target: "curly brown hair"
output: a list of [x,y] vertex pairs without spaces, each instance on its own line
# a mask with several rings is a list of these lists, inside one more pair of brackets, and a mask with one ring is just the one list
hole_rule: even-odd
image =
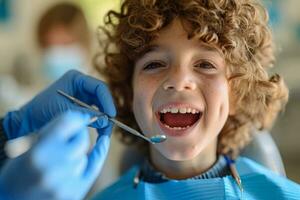
[[[132,79],[135,61],[143,52],[152,40],[157,37],[158,32],[172,22],[175,16],[190,24],[191,28],[188,33],[189,38],[194,38],[206,43],[218,46],[223,53],[228,69],[228,80],[235,104],[235,113],[229,116],[218,138],[218,153],[230,155],[235,158],[241,149],[252,139],[253,129],[266,129],[271,127],[278,113],[285,105],[288,99],[288,90],[282,78],[278,75],[269,76],[266,70],[274,64],[274,45],[271,32],[268,26],[268,15],[263,6],[257,0],[125,0],[122,4],[120,12],[109,11],[105,19],[105,27],[99,27],[99,34],[105,33],[106,39],[99,39],[103,52],[99,52],[95,58],[95,67],[99,73],[105,76],[116,102],[118,113],[118,118],[133,127],[138,128],[132,109],[133,92],[132,85]],[[136,138],[120,130],[123,141],[137,142]],[[100,61],[103,55],[105,59],[105,65]]]

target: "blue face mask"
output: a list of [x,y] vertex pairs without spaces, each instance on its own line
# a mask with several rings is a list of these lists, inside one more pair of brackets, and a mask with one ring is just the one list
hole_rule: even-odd
[[53,81],[58,79],[59,78],[66,72],[69,70],[74,69],[81,71],[84,67],[85,61],[85,56],[83,50],[77,45],[70,45],[66,46],[53,46],[49,48],[44,51],[43,60],[42,70],[45,76],[49,81]]

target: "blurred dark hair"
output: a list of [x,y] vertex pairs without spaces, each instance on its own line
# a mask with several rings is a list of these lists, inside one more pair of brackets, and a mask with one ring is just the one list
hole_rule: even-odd
[[89,29],[87,21],[81,8],[74,4],[65,2],[67,3],[60,3],[52,7],[45,12],[41,17],[38,23],[37,28],[37,38],[39,46],[43,48],[46,44],[45,35],[54,27],[59,25],[64,27],[72,33],[79,42],[83,45],[89,47],[90,45],[89,33]]

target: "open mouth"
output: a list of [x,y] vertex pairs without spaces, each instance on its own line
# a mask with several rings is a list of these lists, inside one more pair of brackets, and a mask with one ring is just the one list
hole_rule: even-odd
[[191,108],[165,108],[159,112],[159,119],[162,124],[166,127],[173,130],[182,130],[187,129],[192,126],[201,118],[202,114],[199,110]]

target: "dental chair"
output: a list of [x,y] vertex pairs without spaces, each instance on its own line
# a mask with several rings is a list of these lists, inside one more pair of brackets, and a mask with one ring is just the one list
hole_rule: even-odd
[[269,132],[265,131],[262,131],[255,135],[251,143],[241,152],[241,156],[247,157],[253,160],[271,170],[280,175],[285,176],[286,176],[286,172],[285,171],[283,162],[277,146]]

